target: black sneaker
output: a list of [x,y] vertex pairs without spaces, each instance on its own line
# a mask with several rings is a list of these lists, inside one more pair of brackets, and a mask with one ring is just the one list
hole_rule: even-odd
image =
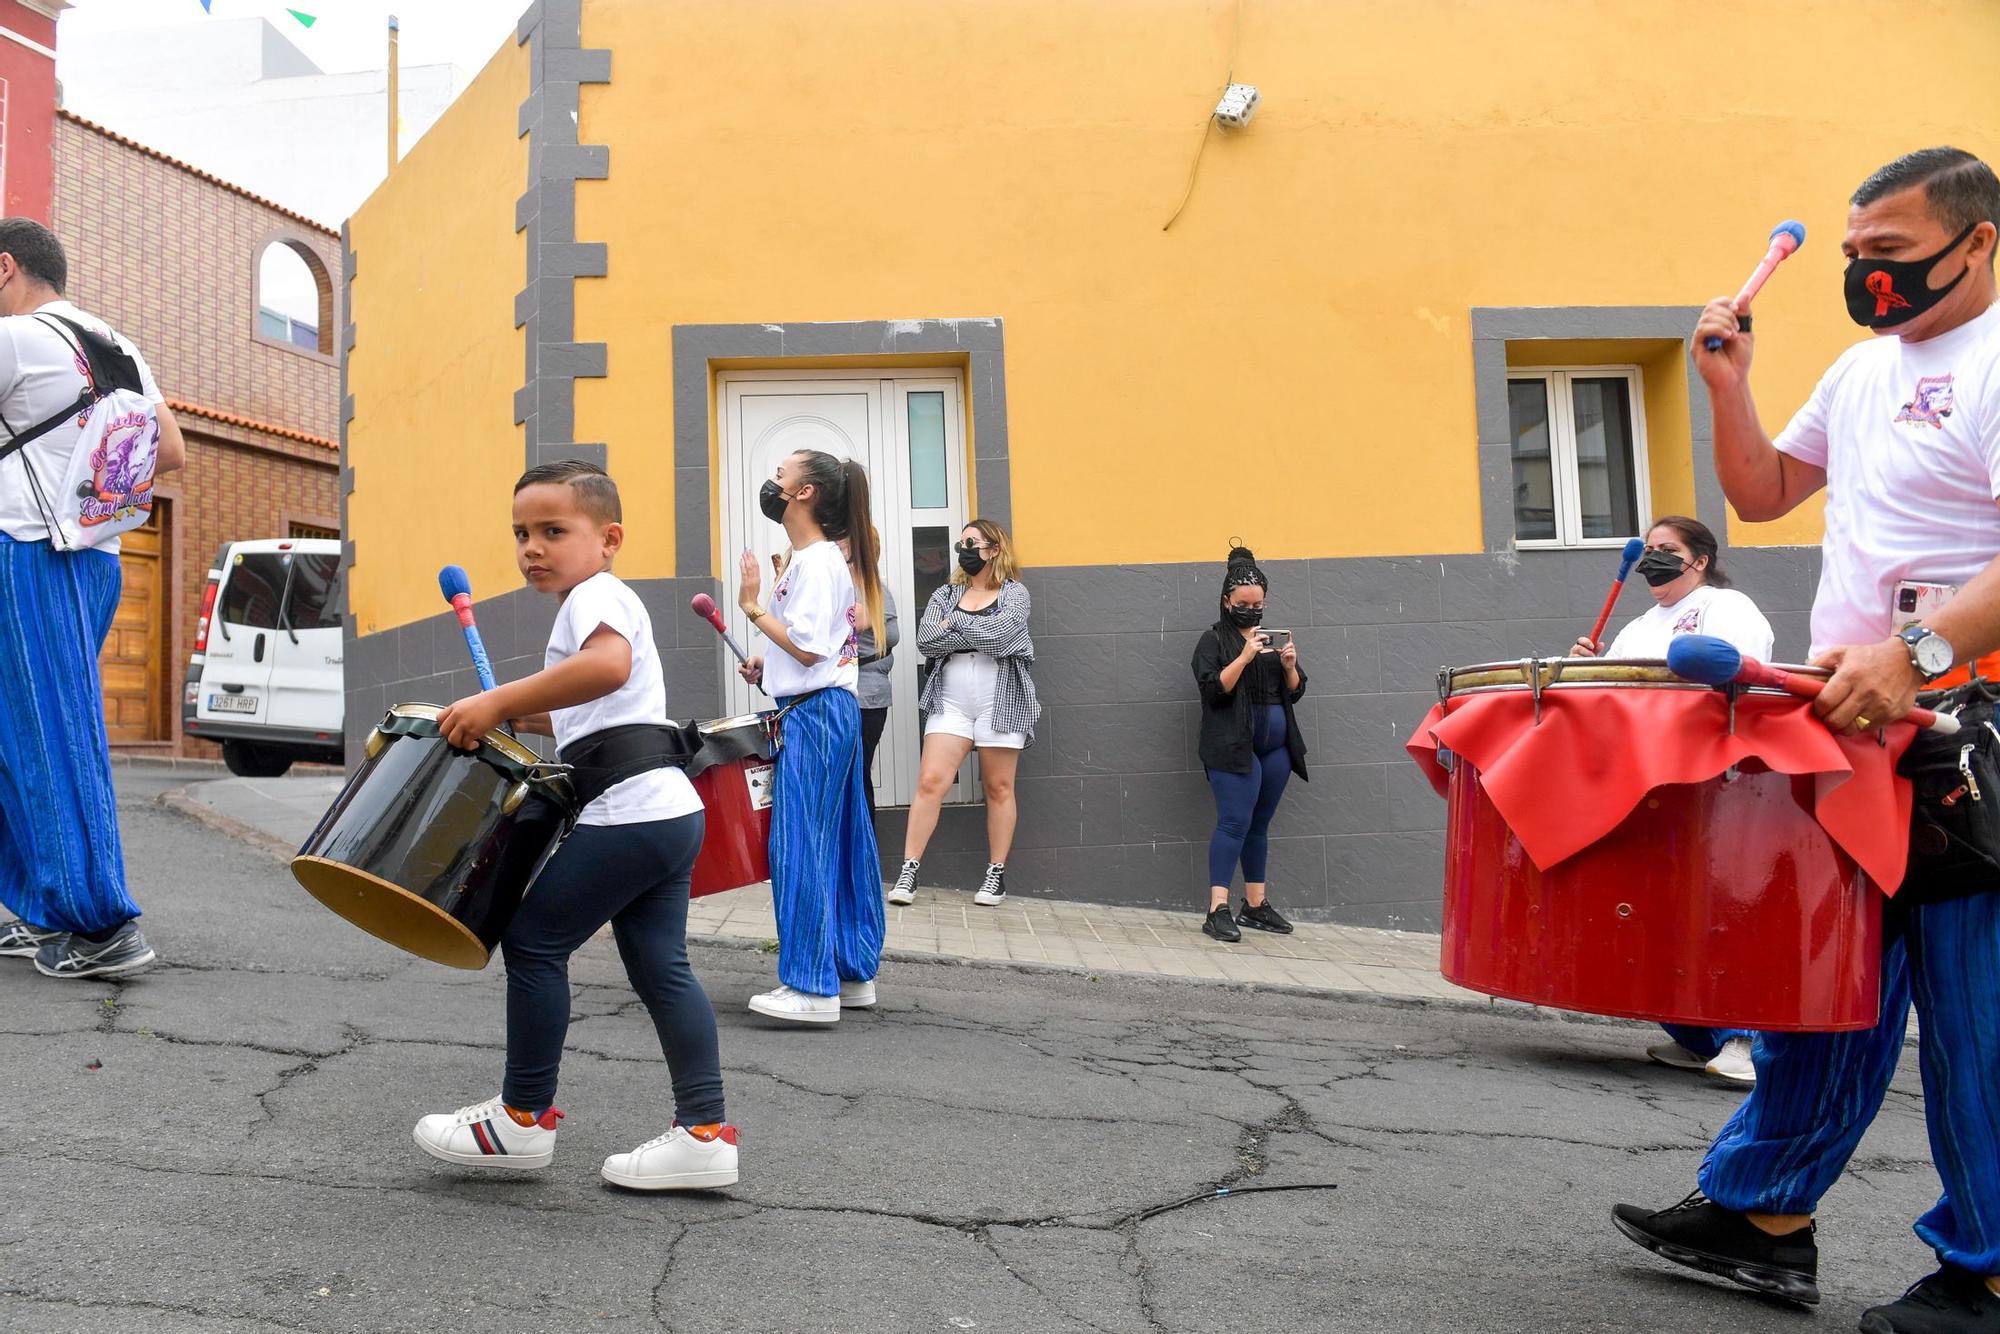
[[1698,1189],[1676,1205],[1653,1213],[1632,1205],[1617,1205],[1613,1212],[1615,1226],[1628,1238],[1667,1260],[1730,1280],[1749,1289],[1806,1305],[1818,1305],[1821,1296],[1816,1284],[1817,1256],[1814,1224],[1781,1238],[1756,1227],[1742,1214],[1712,1203]]
[[81,935],[71,934],[45,944],[35,958],[36,970],[46,976],[61,978],[87,978],[124,975],[139,971],[152,964],[157,957],[134,921],[126,921],[108,940],[93,943]]
[[1201,928],[1203,932],[1220,941],[1227,942],[1236,942],[1241,940],[1241,934],[1233,914],[1226,903],[1211,910],[1207,915]]
[[12,919],[0,925],[0,956],[33,957],[47,944],[61,940],[67,933],[39,928],[19,919]]
[[1958,1266],[1946,1265],[1937,1272],[1915,1283],[1899,1301],[1867,1310],[1859,1321],[1862,1334],[1991,1334],[2000,1328],[2000,1296],[1993,1293],[1982,1278]]
[[1237,915],[1237,921],[1242,926],[1280,934],[1291,934],[1294,929],[1292,924],[1280,914],[1268,900],[1262,904],[1252,907],[1247,904]]

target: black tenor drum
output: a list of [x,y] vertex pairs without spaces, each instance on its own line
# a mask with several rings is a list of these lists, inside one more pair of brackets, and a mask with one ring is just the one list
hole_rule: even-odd
[[545,762],[508,735],[495,733],[472,752],[455,749],[439,734],[437,720],[443,709],[426,703],[395,706],[366,740],[363,762],[292,862],[293,874],[310,893],[333,912],[392,945],[442,964],[472,970],[485,967],[530,884],[573,825],[579,810],[566,768]]

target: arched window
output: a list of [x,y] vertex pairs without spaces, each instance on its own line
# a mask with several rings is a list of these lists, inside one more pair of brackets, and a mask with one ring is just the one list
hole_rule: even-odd
[[255,331],[259,339],[326,355],[333,353],[333,287],[324,263],[313,249],[302,241],[280,237],[267,242],[258,256],[256,291],[257,305]]

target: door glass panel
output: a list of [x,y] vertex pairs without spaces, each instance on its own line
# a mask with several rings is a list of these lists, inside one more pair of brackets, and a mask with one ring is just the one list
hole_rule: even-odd
[[222,592],[218,618],[232,624],[259,628],[276,628],[286,574],[285,561],[276,553],[238,553],[234,558]]
[[948,507],[947,461],[944,393],[940,392],[911,392],[906,395],[908,424],[911,508],[920,510]]
[[1578,377],[1571,380],[1582,535],[1586,538],[1622,538],[1639,534],[1633,447],[1631,384],[1625,377]]
[[1547,383],[1539,379],[1510,381],[1508,386],[1512,453],[1513,498],[1517,540],[1554,540],[1557,536],[1555,485],[1550,443]]
[[903,613],[904,625],[911,625],[920,618],[933,593],[949,580],[951,567],[951,529],[941,526],[912,528],[913,606]]

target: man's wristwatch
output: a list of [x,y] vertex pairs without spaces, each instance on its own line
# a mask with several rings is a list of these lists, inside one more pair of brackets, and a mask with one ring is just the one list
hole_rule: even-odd
[[1898,633],[1908,652],[1912,664],[1927,685],[1949,672],[1954,664],[1955,652],[1951,644],[1942,636],[1922,624],[1912,624]]

